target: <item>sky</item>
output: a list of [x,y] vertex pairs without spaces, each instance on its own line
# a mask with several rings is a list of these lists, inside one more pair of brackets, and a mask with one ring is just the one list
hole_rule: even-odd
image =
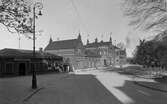
[[[37,36],[36,43],[36,49],[37,51],[40,47],[45,48],[49,41],[50,37],[52,37],[53,41],[60,40],[72,39],[77,38],[77,37],[80,31],[82,39],[82,40],[85,45],[88,38],[90,42],[94,42],[96,37],[98,38],[98,41],[109,41],[109,37],[111,36],[113,40],[113,44],[117,44],[121,42],[125,44],[128,56],[132,56],[133,51],[138,43],[139,39],[140,39],[146,36],[135,31],[133,28],[128,26],[128,18],[123,15],[123,11],[121,9],[121,2],[124,0],[42,0],[44,8],[42,9],[42,13],[43,15],[36,20],[36,25],[37,31],[42,31],[40,36]],[[25,49],[33,49],[32,46],[33,48],[32,40],[27,38],[23,35],[20,36],[20,42],[19,39],[19,35],[17,34],[12,34],[6,30],[8,29],[1,24],[0,25],[0,37],[1,35],[0,42],[0,49],[6,48]]]

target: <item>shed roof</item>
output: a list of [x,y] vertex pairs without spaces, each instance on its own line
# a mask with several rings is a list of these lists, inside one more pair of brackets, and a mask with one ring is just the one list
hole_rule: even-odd
[[[33,58],[33,51],[32,50],[28,50],[16,49],[6,48],[1,50],[0,51],[0,57],[3,58]],[[35,53],[35,57],[38,58],[51,58],[62,59],[62,57],[60,56],[48,53],[36,51]]]

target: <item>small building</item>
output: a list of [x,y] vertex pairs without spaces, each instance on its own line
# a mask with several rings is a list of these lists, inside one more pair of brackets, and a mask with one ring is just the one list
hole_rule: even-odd
[[10,49],[7,48],[0,50],[0,76],[13,75],[24,75],[31,74],[34,68],[36,72],[39,73],[50,71],[52,69],[48,69],[48,66],[53,63],[61,63],[63,62],[63,58],[59,56],[47,53],[41,52],[39,51],[35,52],[35,59],[33,56],[33,51],[29,50],[14,49]]

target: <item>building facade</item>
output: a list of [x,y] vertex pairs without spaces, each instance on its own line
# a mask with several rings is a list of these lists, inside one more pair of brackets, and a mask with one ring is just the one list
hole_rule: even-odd
[[81,35],[79,34],[77,39],[64,40],[58,41],[52,41],[51,37],[49,43],[46,47],[44,51],[48,53],[56,54],[57,55],[62,56],[65,62],[68,61],[68,63],[70,63],[74,69],[78,69],[82,68],[81,69],[86,67],[85,61],[87,60],[85,60],[84,47],[81,39]]
[[[45,50],[45,52],[55,54],[63,57],[64,61],[68,61],[68,63],[70,63],[74,69],[93,68],[102,66],[106,66],[118,64],[123,63],[123,62],[119,60],[122,60],[126,58],[126,51],[121,49],[117,47],[112,44],[112,39],[110,36],[110,40],[107,42],[100,41],[99,43],[97,38],[96,37],[95,42],[89,43],[89,40],[87,40],[87,44],[85,45],[83,45],[81,37],[81,35],[79,34],[77,39],[64,40],[58,41],[52,41],[51,37],[49,43],[46,47]],[[121,54],[117,54],[121,51],[124,51],[124,54],[121,52]]]
[[88,50],[85,50],[85,57],[87,68],[97,68],[102,66],[100,61],[101,57],[97,52]]
[[118,48],[115,50],[116,57],[115,58],[115,65],[120,65],[121,66],[127,63],[127,60],[126,49],[122,49]]
[[24,75],[31,74],[34,68],[36,72],[39,73],[51,71],[51,70],[48,69],[48,65],[51,63],[56,63],[54,62],[61,63],[62,63],[63,59],[63,58],[59,56],[46,53],[36,52],[35,56],[37,56],[34,59],[33,55],[33,51],[29,50],[11,49],[9,49],[5,48],[5,49],[0,50],[0,76],[14,75]]
[[115,46],[112,44],[112,39],[110,36],[110,40],[108,42],[104,42],[102,41],[98,42],[98,40],[96,37],[95,42],[89,43],[89,40],[87,40],[87,44],[84,46],[86,50],[89,50],[97,53],[100,57],[100,62],[101,66],[107,66],[115,64],[115,59],[117,54],[116,54],[115,50],[119,48]]

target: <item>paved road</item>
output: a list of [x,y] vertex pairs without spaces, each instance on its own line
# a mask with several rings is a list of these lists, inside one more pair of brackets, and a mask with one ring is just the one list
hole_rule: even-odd
[[[121,75],[115,72],[109,71],[91,71],[87,72],[84,72],[88,74],[89,73],[95,75],[96,75],[97,79],[109,90],[111,94],[115,96],[122,104],[166,104],[167,94],[162,92],[156,91],[146,88],[139,86],[134,83],[134,80],[146,82],[147,83],[154,83],[153,80],[149,80],[138,78],[133,79],[135,78],[134,77],[125,75]],[[80,73],[82,73],[81,71]]]
[[[137,85],[133,83],[133,77],[129,76],[121,75],[115,72],[109,71],[86,71],[84,72],[78,72],[75,74],[60,74],[62,75],[54,74],[42,75],[38,76],[38,86],[43,88],[36,93],[26,101],[22,102],[24,98],[25,93],[23,94],[21,93],[30,91],[29,86],[30,88],[30,77],[21,77],[5,79],[0,79],[0,104],[14,104],[11,102],[18,103],[31,104],[166,104],[167,94],[167,93],[164,93],[145,88]],[[138,79],[138,81],[146,81],[151,82],[151,80]],[[17,100],[12,100],[15,99]]]

